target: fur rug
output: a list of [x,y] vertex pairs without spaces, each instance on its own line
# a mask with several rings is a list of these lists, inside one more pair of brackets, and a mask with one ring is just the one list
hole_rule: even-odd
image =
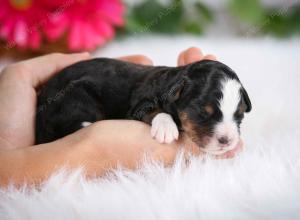
[[[300,118],[299,104],[300,66],[299,52],[300,46],[298,40],[280,41],[262,39],[258,40],[211,41],[201,40],[206,50],[219,55],[220,59],[237,71],[253,102],[253,110],[243,123],[242,131],[246,144],[246,150],[232,160],[212,160],[208,158],[204,161],[194,158],[188,167],[182,163],[180,154],[173,168],[164,168],[159,164],[147,162],[136,172],[118,170],[110,176],[87,182],[80,174],[79,170],[67,175],[64,171],[55,174],[39,189],[29,189],[25,187],[18,190],[12,187],[6,190],[0,189],[0,220],[11,219],[15,220],[24,219],[79,219],[141,219],[145,220],[152,219],[174,220],[179,219],[235,219],[239,220],[266,219],[300,219],[300,130],[299,126]],[[160,64],[174,64],[175,56],[181,48],[191,45],[199,45],[199,39],[193,38],[151,38],[147,39],[134,39],[113,44],[98,55],[113,56],[124,55],[124,51],[128,53],[140,53],[144,44],[149,46],[142,51],[160,61]],[[159,54],[153,48],[159,41],[161,45],[155,48],[163,48]]]

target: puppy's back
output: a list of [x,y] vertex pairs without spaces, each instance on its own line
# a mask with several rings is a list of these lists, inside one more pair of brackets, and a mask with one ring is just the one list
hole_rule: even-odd
[[94,60],[83,61],[70,66],[62,70],[53,78],[48,81],[39,92],[37,104],[36,127],[36,143],[38,144],[53,141],[74,132],[82,127],[82,122],[87,121],[92,122],[104,119],[112,119],[124,118],[129,108],[129,100],[132,90],[138,81],[143,80],[144,76],[154,67],[150,67],[104,58],[92,59]]

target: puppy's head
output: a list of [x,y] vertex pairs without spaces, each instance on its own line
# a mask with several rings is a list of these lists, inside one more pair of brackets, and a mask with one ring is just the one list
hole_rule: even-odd
[[234,148],[238,142],[240,137],[240,125],[244,117],[244,113],[250,112],[252,107],[250,100],[246,91],[239,80],[236,74],[228,67],[220,62],[212,61],[202,61],[186,67],[185,71],[184,82],[181,82],[182,87],[177,92],[177,98],[175,102],[177,107],[179,117],[183,131],[204,151],[213,154],[221,154]]

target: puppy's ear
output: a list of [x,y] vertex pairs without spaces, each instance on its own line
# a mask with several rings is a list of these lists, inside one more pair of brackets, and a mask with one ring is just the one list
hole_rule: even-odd
[[128,119],[137,120],[143,121],[142,120],[144,117],[146,115],[154,109],[157,105],[155,101],[156,100],[151,101],[146,99],[143,99],[136,104],[130,109],[127,115]]
[[242,96],[244,103],[245,101],[246,107],[245,113],[246,111],[247,113],[251,111],[252,109],[252,105],[249,97],[248,94],[244,88],[242,86],[241,91]]
[[168,101],[172,103],[177,101],[181,96],[185,90],[186,90],[189,83],[188,78],[183,76],[178,81],[178,78],[176,82],[172,82],[170,83],[171,85],[168,90],[166,94],[166,97]]

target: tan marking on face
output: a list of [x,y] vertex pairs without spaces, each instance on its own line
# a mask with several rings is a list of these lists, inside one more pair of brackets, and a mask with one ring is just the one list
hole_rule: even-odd
[[207,128],[198,125],[193,121],[191,120],[186,112],[180,112],[179,117],[181,121],[184,132],[188,137],[189,138],[200,147],[205,147],[205,145],[207,145],[209,141],[209,133]]
[[210,115],[212,115],[214,112],[214,107],[213,109],[212,105],[209,104],[204,107],[204,108],[207,114],[208,113]]

